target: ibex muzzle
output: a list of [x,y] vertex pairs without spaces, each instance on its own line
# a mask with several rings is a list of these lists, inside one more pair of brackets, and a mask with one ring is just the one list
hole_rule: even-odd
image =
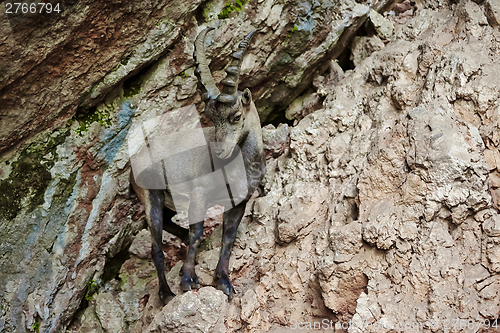
[[[174,296],[166,281],[162,246],[162,228],[178,236],[189,245],[187,255],[182,268],[181,288],[185,291],[201,287],[195,272],[195,257],[196,251],[203,237],[203,223],[206,210],[210,205],[219,204],[224,205],[222,247],[219,261],[215,273],[215,285],[232,299],[234,289],[229,279],[228,266],[231,248],[235,239],[237,230],[244,213],[246,204],[265,175],[265,165],[260,120],[249,89],[239,92],[238,87],[241,64],[249,43],[256,30],[248,34],[240,44],[226,70],[227,75],[222,81],[222,92],[218,89],[209,69],[205,53],[205,35],[214,28],[207,28],[196,37],[194,57],[197,65],[195,73],[198,78],[202,99],[205,103],[205,113],[214,122],[214,127],[202,129],[208,142],[208,147],[175,157],[166,157],[161,163],[157,163],[151,169],[158,170],[163,165],[163,170],[179,170],[175,175],[167,178],[165,189],[144,186],[141,180],[148,171],[136,172],[133,166],[130,179],[131,184],[144,206],[147,220],[152,235],[152,256],[158,273],[160,298],[166,303]],[[184,209],[188,213],[189,225],[189,232],[171,221],[163,221],[163,210],[165,206],[173,210]],[[184,208],[174,199],[178,197],[187,198],[187,204]],[[224,178],[208,177],[207,170],[220,173]],[[210,158],[203,158],[202,150],[210,150]],[[239,162],[242,167],[234,167]]]

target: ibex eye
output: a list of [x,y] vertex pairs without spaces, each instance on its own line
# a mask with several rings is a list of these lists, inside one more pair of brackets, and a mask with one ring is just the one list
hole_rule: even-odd
[[239,121],[241,119],[241,115],[240,114],[234,117],[234,121]]

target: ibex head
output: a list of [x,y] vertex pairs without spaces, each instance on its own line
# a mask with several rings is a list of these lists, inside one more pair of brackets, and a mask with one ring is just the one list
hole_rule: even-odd
[[219,91],[209,69],[205,54],[205,37],[207,33],[215,28],[207,28],[200,33],[195,42],[195,47],[194,58],[197,64],[195,73],[198,78],[203,101],[205,102],[205,113],[210,117],[214,124],[215,128],[215,139],[217,143],[215,150],[216,156],[222,159],[226,159],[231,156],[235,146],[239,144],[245,137],[249,130],[249,124],[245,120],[252,108],[255,108],[252,99],[250,90],[247,88],[242,92],[238,91],[238,87],[241,64],[248,47],[249,42],[258,29],[249,33],[239,45],[237,50],[233,53],[231,62],[226,70],[227,76],[220,82],[223,85],[222,92]]

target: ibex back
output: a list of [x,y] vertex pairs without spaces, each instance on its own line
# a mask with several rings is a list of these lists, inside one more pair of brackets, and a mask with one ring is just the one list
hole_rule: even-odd
[[[238,87],[241,64],[249,43],[256,30],[248,34],[240,44],[226,70],[227,74],[222,81],[222,92],[218,89],[208,67],[205,55],[205,35],[214,28],[207,28],[196,37],[194,57],[197,65],[195,73],[199,81],[202,99],[205,103],[205,113],[214,122],[214,127],[204,129],[205,137],[210,144],[203,149],[209,149],[211,158],[202,158],[195,152],[172,160],[164,159],[163,164],[176,164],[176,170],[182,170],[182,176],[178,183],[189,180],[191,184],[184,193],[176,193],[189,199],[187,210],[189,222],[189,231],[163,218],[164,205],[174,211],[177,205],[174,200],[171,177],[163,190],[139,187],[140,174],[136,175],[131,172],[131,185],[143,204],[152,239],[152,256],[158,273],[159,283],[159,296],[165,304],[174,296],[166,281],[162,245],[162,229],[168,230],[188,243],[188,251],[181,270],[181,288],[185,291],[201,287],[195,272],[195,256],[198,247],[203,238],[203,223],[206,211],[209,206],[216,203],[224,205],[222,247],[219,261],[215,271],[215,279],[216,287],[224,292],[232,300],[234,289],[229,279],[228,266],[231,248],[235,239],[237,230],[244,213],[246,204],[265,175],[265,165],[260,120],[249,89],[239,92]],[[225,181],[217,181],[212,177],[203,177],[207,170],[223,169]],[[243,161],[244,169],[227,167],[239,157]]]

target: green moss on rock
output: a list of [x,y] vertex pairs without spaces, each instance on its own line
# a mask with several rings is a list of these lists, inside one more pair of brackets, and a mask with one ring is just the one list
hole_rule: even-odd
[[25,149],[15,161],[11,163],[11,171],[8,178],[0,181],[0,217],[10,220],[13,219],[26,204],[29,210],[33,210],[44,202],[44,193],[51,180],[51,175],[49,171],[54,164],[54,160],[57,146],[63,142],[69,134],[69,130],[65,129],[43,141],[38,141],[33,143]]
[[71,122],[77,120],[80,126],[76,129],[76,133],[82,136],[87,132],[91,124],[95,122],[99,122],[101,126],[107,127],[111,126],[111,118],[110,113],[106,110],[100,110],[97,108],[92,108],[94,109],[87,113],[79,113],[75,116]]
[[248,2],[250,1],[248,0],[235,0],[234,4],[228,1],[226,5],[218,15],[219,20],[220,19],[224,19],[229,18],[232,12],[236,11],[238,12],[242,10],[244,5]]

